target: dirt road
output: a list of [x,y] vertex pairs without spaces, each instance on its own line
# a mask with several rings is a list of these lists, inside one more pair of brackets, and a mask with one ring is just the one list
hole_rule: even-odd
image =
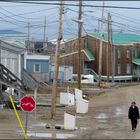
[[89,133],[82,135],[78,138],[84,138],[95,139],[99,138],[112,139],[136,139],[140,138],[140,126],[139,124],[136,132],[133,132],[131,131],[130,120],[128,120],[128,109],[131,104],[132,101],[136,101],[138,107],[140,107],[140,86],[132,86],[130,87],[119,88],[108,90],[103,94],[102,95],[93,97],[90,101],[90,106],[89,113],[90,118],[87,117],[89,122],[88,124],[92,129]]
[[[128,118],[128,109],[132,101],[136,101],[138,107],[140,107],[140,85],[135,86],[123,87],[119,87],[108,89],[103,89],[105,92],[102,94],[93,96],[89,102],[89,112],[86,114],[77,114],[75,112],[75,107],[68,108],[66,107],[57,107],[57,115],[54,121],[50,119],[50,107],[37,107],[36,114],[35,116],[35,111],[29,114],[28,127],[28,131],[27,135],[29,139],[40,138],[66,138],[92,139],[140,139],[140,125],[139,123],[136,132],[131,131],[130,121]],[[0,138],[6,138],[15,139],[23,138],[23,135],[21,134],[21,130],[14,114],[13,110],[5,109],[0,109]],[[57,124],[63,125],[64,113],[67,110],[72,110],[70,111],[76,114],[76,117],[76,125],[77,129],[72,131],[64,130],[60,129],[60,130],[53,127],[49,129],[44,126],[49,123],[52,127]],[[50,102],[50,95],[43,94],[38,96],[45,102]],[[18,111],[21,118],[22,123],[25,124],[25,113],[21,111]],[[59,96],[57,102],[59,104]]]

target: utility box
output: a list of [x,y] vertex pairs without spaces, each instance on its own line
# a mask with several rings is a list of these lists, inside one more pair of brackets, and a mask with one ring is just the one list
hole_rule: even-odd
[[83,95],[82,90],[75,88],[75,98],[76,100],[84,98],[82,97]]
[[70,93],[64,92],[60,92],[60,104],[65,105],[69,105],[70,106],[75,105],[74,95]]
[[87,113],[88,111],[88,103],[90,102],[84,99],[78,99],[80,100],[76,100],[76,113]]
[[69,130],[74,130],[75,128],[76,120],[76,116],[65,112],[64,115],[64,129]]

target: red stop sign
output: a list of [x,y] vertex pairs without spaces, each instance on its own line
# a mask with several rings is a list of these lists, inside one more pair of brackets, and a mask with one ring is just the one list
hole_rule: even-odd
[[20,106],[23,111],[27,112],[31,112],[35,107],[35,100],[30,96],[24,96],[20,101]]

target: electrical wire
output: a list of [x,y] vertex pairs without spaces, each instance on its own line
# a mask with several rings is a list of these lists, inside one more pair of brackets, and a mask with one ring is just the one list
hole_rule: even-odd
[[[120,26],[118,27],[122,28],[126,27],[129,28],[129,31],[138,32],[139,32],[140,28],[135,26],[130,26],[132,25],[125,24],[118,22],[117,22],[113,20],[112,23],[113,26],[117,27]],[[76,34],[70,31],[73,30],[72,24],[70,24],[70,20],[67,19],[68,15],[67,17],[67,14],[64,14],[64,19],[65,17],[64,21],[67,29],[65,33],[74,34],[74,35]],[[33,27],[34,29],[44,27],[44,25],[38,24],[36,25],[32,25],[32,29]],[[120,18],[129,22],[132,22],[131,20],[131,19],[132,18],[128,19],[124,17],[124,18],[120,15],[119,15],[115,14],[118,15],[115,17],[119,17],[120,16]],[[69,10],[73,12],[78,12],[75,10],[73,10],[68,7],[68,8],[65,9],[68,10]],[[84,3],[84,7],[90,6],[85,4]],[[97,8],[103,7],[101,6],[95,6]],[[55,4],[53,5],[59,5],[59,3],[56,4],[54,3],[51,5]],[[13,16],[18,16],[12,13],[10,14],[13,14],[12,17]],[[71,6],[71,5],[72,4],[70,4],[66,4],[66,5]],[[99,20],[101,19],[96,17],[97,19],[95,20]],[[138,24],[138,22],[133,22],[134,23]],[[73,4],[72,5],[77,5],[79,4]],[[93,5],[89,5],[93,7],[94,7]],[[91,23],[91,21],[90,19],[88,22],[88,24],[90,20]],[[6,22],[10,22],[8,21],[3,21]],[[83,19],[85,15],[86,14],[84,14]],[[14,19],[12,20],[16,20],[18,19]],[[92,18],[95,19],[95,17]],[[25,27],[26,26],[22,27],[25,28]],[[46,2],[45,4],[47,4]],[[49,4],[51,4],[50,2]],[[107,22],[106,20],[105,22]],[[49,25],[48,26],[49,28]],[[27,26],[26,27],[27,29]]]
[[[1,12],[0,13],[5,16],[6,16],[11,19],[16,21],[17,22],[21,22],[27,24],[27,22],[16,19],[12,17],[8,16],[5,14]],[[3,17],[2,17],[3,19],[5,18]]]
[[[95,5],[84,4],[81,6],[86,7],[91,7],[104,8],[102,7],[106,8],[121,9],[129,9],[134,10],[135,9],[140,10],[140,7],[136,7],[126,6],[119,6],[107,5],[109,6]],[[41,2],[33,2],[29,1],[31,2],[27,1],[29,2],[23,1],[13,1],[5,0],[5,2],[18,3],[34,4],[47,5],[62,5],[59,3],[55,3]],[[77,7],[78,6],[79,8],[79,4],[68,4],[64,3],[63,5],[70,6],[76,6]],[[1,2],[3,2],[2,0]]]
[[[22,13],[18,14],[15,14],[1,7],[0,8],[9,13],[14,17],[14,16],[26,19],[32,19],[34,20],[38,19],[42,19],[40,18],[30,18],[32,17],[28,18],[21,16],[22,15],[27,15],[37,13],[46,11],[51,10],[53,10],[59,7],[48,8],[46,9],[47,8],[44,9],[31,12]],[[3,18],[12,17],[10,16],[6,16]],[[56,12],[55,13],[56,15]]]

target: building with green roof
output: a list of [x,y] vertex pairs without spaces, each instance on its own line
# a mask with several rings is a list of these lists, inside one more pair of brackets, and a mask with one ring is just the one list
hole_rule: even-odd
[[[113,33],[112,36],[112,42],[110,46],[108,48],[108,33],[104,33],[103,36],[102,57],[102,68],[101,79],[106,81],[108,76],[109,77],[109,81],[116,80],[114,81],[131,80],[131,82],[134,78],[139,79],[140,72],[140,36],[136,34],[126,33]],[[100,38],[100,33],[96,32],[92,33],[89,33],[82,36],[82,40],[81,59],[81,68],[82,74],[87,74],[92,73],[96,79],[94,78],[95,81],[99,81],[98,80],[99,54]],[[68,39],[65,43],[65,50],[66,48],[65,54],[61,54],[60,59],[61,64],[63,64],[73,66],[74,74],[78,73],[77,69],[78,59],[78,47],[77,45],[78,39],[77,37],[72,39]]]
[[[113,33],[112,36],[112,43],[115,45],[123,45],[121,44],[126,45],[127,45],[135,43],[140,43],[140,36],[135,34],[127,33]],[[92,33],[90,33],[88,34],[98,39],[100,39],[100,33],[96,32]],[[108,33],[104,33],[103,37],[105,42],[108,42]]]

